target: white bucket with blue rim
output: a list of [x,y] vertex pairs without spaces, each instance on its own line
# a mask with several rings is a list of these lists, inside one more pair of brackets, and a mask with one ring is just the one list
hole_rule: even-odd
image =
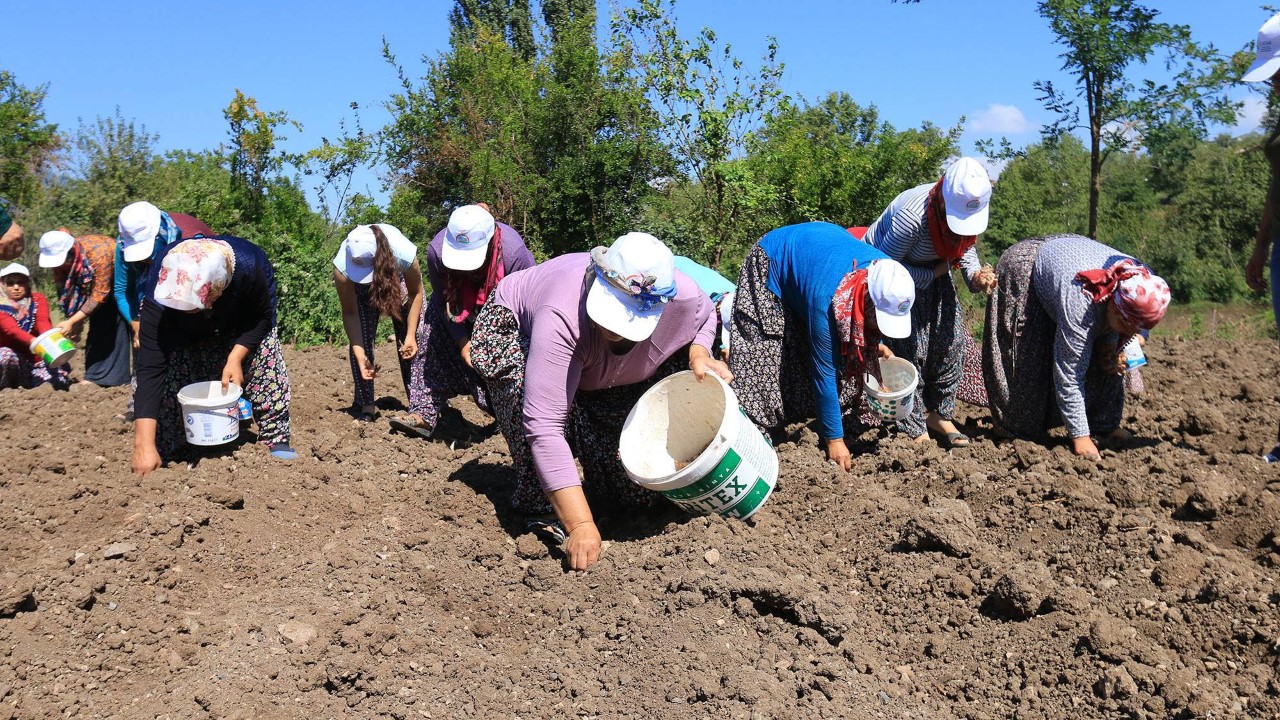
[[735,392],[721,379],[710,372],[700,383],[690,370],[667,376],[647,391],[630,411],[622,431],[619,450],[622,463],[633,482],[661,494],[690,513],[701,515],[714,513],[743,520],[759,510],[771,494],[777,482],[778,460],[775,449],[739,407]]
[[879,360],[883,384],[870,374],[865,375],[866,388],[869,404],[884,418],[890,420],[901,420],[910,416],[913,409],[915,393],[919,378],[917,369],[910,361],[897,357]]
[[199,446],[214,446],[228,443],[238,439],[240,427],[239,401],[242,393],[241,387],[231,382],[224,394],[220,381],[209,381],[185,385],[179,392],[177,398],[180,405],[187,442]]

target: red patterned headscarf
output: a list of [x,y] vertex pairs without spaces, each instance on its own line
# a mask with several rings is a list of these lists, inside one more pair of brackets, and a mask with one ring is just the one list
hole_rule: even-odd
[[957,266],[962,255],[976,243],[977,236],[962,236],[953,232],[947,224],[945,216],[946,210],[942,190],[943,180],[941,179],[930,189],[925,212],[929,228],[929,233],[935,253],[941,259]]
[[865,330],[867,311],[867,268],[858,269],[855,262],[854,270],[843,277],[832,298],[832,309],[836,321],[844,364],[844,382],[854,381],[861,390],[869,359],[874,357],[879,339],[871,337]]
[[1081,283],[1081,290],[1095,302],[1104,302],[1114,297],[1117,309],[1125,320],[1142,329],[1149,329],[1155,326],[1164,315],[1171,300],[1171,292],[1166,282],[1133,259],[1125,258],[1109,268],[1078,272],[1075,279]]
[[[446,314],[451,321],[458,324],[473,322],[498,283],[505,275],[505,265],[502,246],[501,227],[495,223],[494,232],[489,244],[488,254],[484,264],[478,271],[468,272],[445,269],[445,284],[444,293]],[[475,280],[479,273],[483,273],[484,278],[478,285]]]

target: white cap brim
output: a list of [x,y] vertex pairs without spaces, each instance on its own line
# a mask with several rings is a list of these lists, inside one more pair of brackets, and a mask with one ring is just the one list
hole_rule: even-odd
[[0,279],[11,275],[21,275],[30,278],[30,272],[24,265],[17,263],[11,263],[0,269]]
[[949,209],[946,213],[947,223],[952,232],[966,236],[974,236],[982,234],[987,229],[989,217],[989,204],[968,215],[953,214]]
[[473,248],[461,249],[454,246],[447,239],[442,248],[441,259],[446,268],[459,271],[470,271],[478,269],[483,265],[488,253],[488,242]]
[[1255,82],[1268,80],[1273,76],[1280,67],[1280,55],[1272,55],[1271,57],[1265,58],[1258,58],[1255,61],[1241,78],[1241,82]]
[[334,266],[349,280],[358,284],[370,284],[374,270],[374,266],[362,267],[350,262],[346,252],[339,253],[333,262]]
[[69,249],[57,255],[52,255],[40,254],[38,260],[38,265],[43,268],[56,268],[62,266],[65,262]]
[[663,308],[663,303],[655,304],[649,311],[638,311],[629,302],[630,298],[624,298],[624,294],[608,283],[597,278],[588,292],[586,303],[587,314],[598,325],[632,342],[642,342],[650,337],[658,324]]
[[890,314],[877,308],[875,309],[877,325],[882,336],[893,339],[902,339],[911,336],[911,319],[910,312],[899,315]]
[[122,256],[125,262],[136,263],[150,258],[154,250],[154,240],[149,247],[145,241],[141,241],[133,244],[125,244],[122,250]]

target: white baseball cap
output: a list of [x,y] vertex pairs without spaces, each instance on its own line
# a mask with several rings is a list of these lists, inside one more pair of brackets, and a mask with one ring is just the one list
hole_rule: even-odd
[[482,207],[473,204],[460,207],[452,211],[445,233],[445,240],[442,250],[441,261],[447,268],[460,271],[469,271],[477,269],[483,265],[487,254],[488,244],[494,235],[495,221],[492,215]]
[[67,254],[74,246],[75,238],[68,233],[57,229],[43,234],[39,242],[39,253],[38,266],[45,268],[56,268],[62,266],[65,262]]
[[[358,225],[350,231],[340,247],[333,261],[334,266],[350,280],[359,284],[368,284],[372,282],[377,245],[377,239],[373,231],[373,225]],[[407,265],[412,263],[416,257],[416,248],[398,228],[386,223],[377,223],[377,227],[382,231],[388,242],[389,248],[399,265]]]
[[915,300],[915,284],[907,270],[899,262],[889,259],[881,259],[873,262],[868,269],[867,281],[868,291],[875,307],[876,321],[882,335],[889,338],[899,339],[908,337],[911,333],[911,309]]
[[961,157],[944,174],[942,187],[947,223],[950,229],[959,235],[972,236],[982,234],[988,226],[989,205],[992,188],[988,173],[981,163],[971,157]]
[[30,272],[26,266],[18,263],[11,263],[0,269],[0,279],[16,274],[25,276],[30,278]]
[[121,245],[123,259],[127,262],[139,262],[152,257],[155,247],[155,242],[161,228],[161,212],[158,207],[147,201],[140,201],[131,204],[122,209],[118,217],[119,241]]
[[642,342],[651,336],[658,323],[666,301],[675,295],[674,260],[672,252],[658,239],[648,233],[632,232],[619,237],[607,250],[602,247],[593,250],[592,257],[598,269],[586,300],[586,313],[596,324],[633,342]]
[[1280,67],[1280,12],[1265,22],[1258,31],[1256,46],[1256,56],[1255,60],[1242,77],[1242,81],[1247,82],[1265,81],[1270,79]]

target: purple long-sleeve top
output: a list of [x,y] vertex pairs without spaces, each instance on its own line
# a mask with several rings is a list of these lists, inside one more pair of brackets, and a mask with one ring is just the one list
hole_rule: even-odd
[[581,484],[570,447],[565,437],[565,426],[577,389],[596,390],[636,383],[650,378],[662,363],[693,342],[710,350],[717,326],[711,302],[692,279],[677,270],[675,274],[677,293],[665,306],[652,336],[622,355],[613,355],[604,339],[588,318],[585,307],[589,253],[574,253],[558,257],[533,268],[505,277],[499,284],[493,301],[513,311],[522,335],[530,341],[525,368],[523,426],[543,489],[548,492]]
[[[535,266],[536,260],[516,230],[501,222],[495,224],[499,230],[502,244],[503,262],[506,275]],[[445,274],[451,272],[455,272],[444,266],[442,259],[442,251],[445,235],[445,229],[441,229],[434,237],[427,247],[427,270],[432,292],[427,302],[444,304]],[[469,338],[476,317],[469,317],[466,322],[445,322],[447,329],[456,344],[461,344]]]

